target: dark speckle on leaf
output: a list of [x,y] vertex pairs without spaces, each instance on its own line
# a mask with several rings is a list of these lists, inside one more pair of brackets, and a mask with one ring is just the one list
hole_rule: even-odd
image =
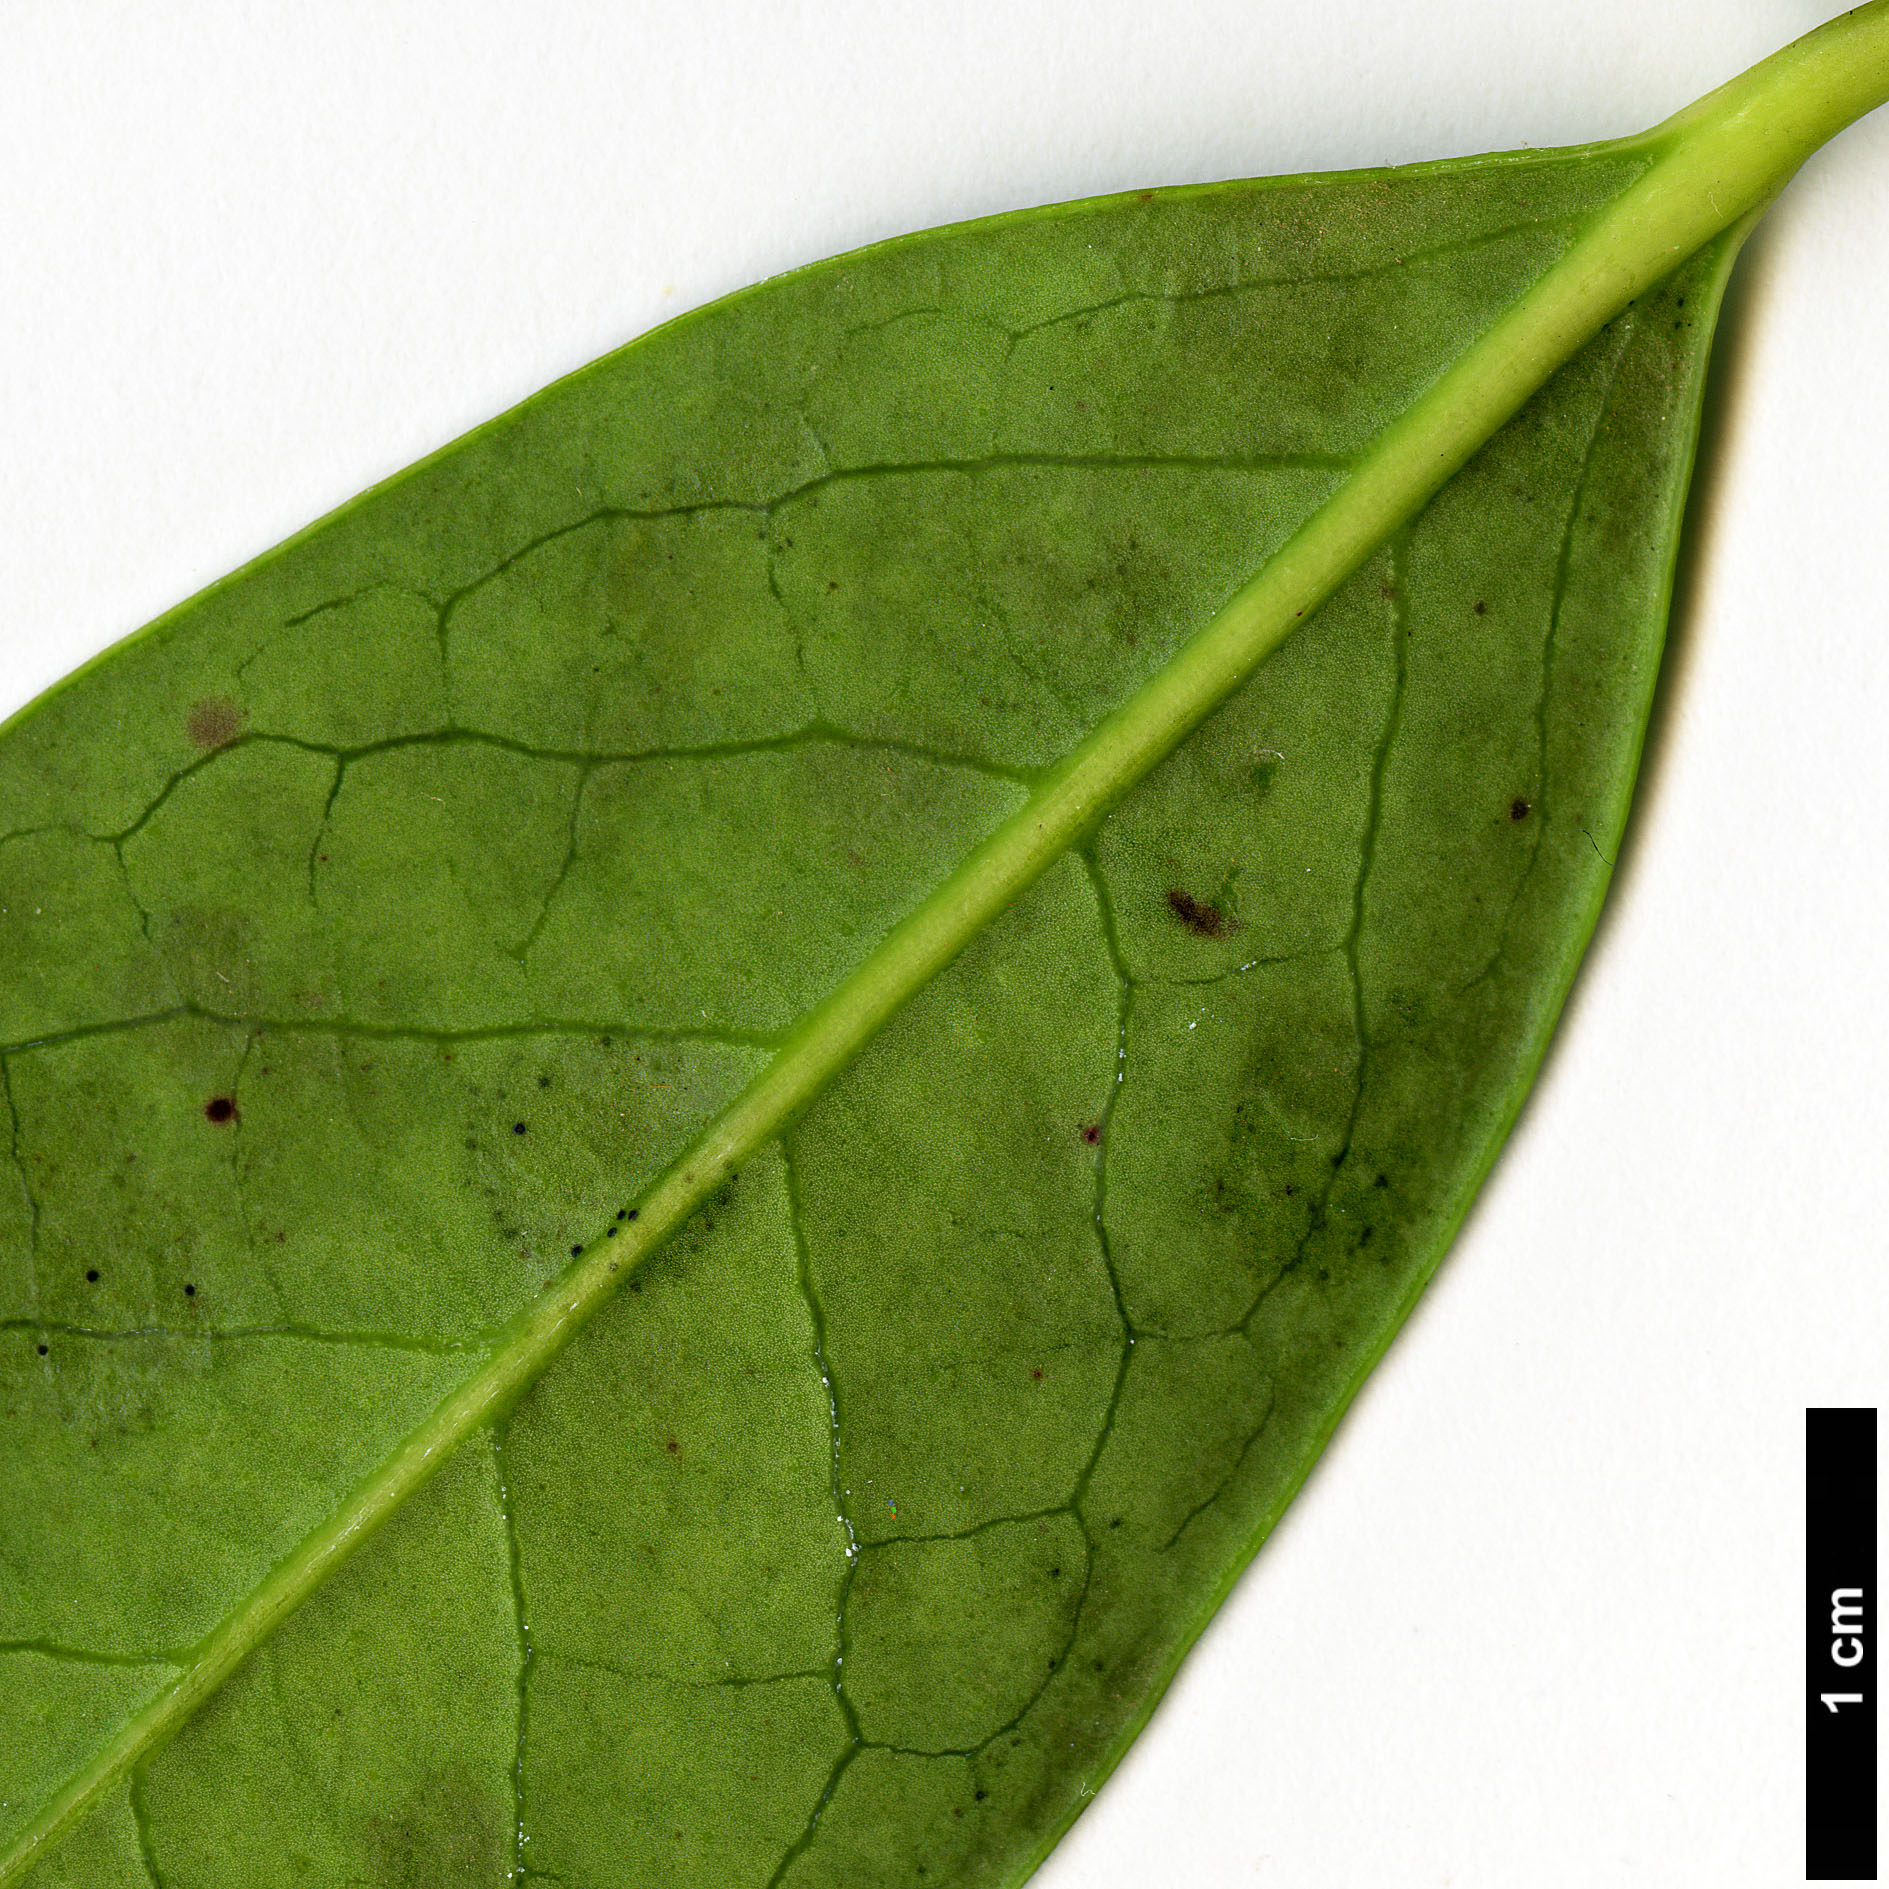
[[85,1277],[88,1283],[98,1283],[100,1276],[98,1269],[94,1268],[87,1270]]
[[198,749],[211,750],[225,745],[239,733],[245,718],[243,710],[225,697],[209,697],[194,704],[187,715],[185,726],[188,738]]
[[1512,801],[1509,810],[1510,821],[1519,822],[1527,818],[1532,810],[1532,805],[1528,800],[1518,797]]
[[221,1095],[210,1098],[205,1104],[202,1112],[212,1124],[223,1125],[237,1119],[238,1113],[237,1105],[232,1097]]
[[1166,894],[1166,902],[1171,912],[1195,935],[1207,938],[1220,938],[1229,930],[1229,921],[1216,905],[1198,900],[1181,888],[1169,888]]
[[514,1135],[523,1136],[527,1131],[526,1124],[522,1121],[514,1122],[513,1129]]

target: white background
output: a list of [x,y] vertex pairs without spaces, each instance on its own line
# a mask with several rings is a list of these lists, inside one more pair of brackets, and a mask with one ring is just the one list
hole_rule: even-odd
[[[1042,1889],[1207,1885],[1770,1885],[1801,1879],[1801,1433],[1806,1403],[1876,1403],[1883,1393],[1889,1175],[1880,1084],[1889,1052],[1884,976],[1889,467],[1889,113],[1814,159],[1750,249],[1730,309],[1670,667],[1633,831],[1608,915],[1537,1093],[1458,1247],[1291,1513],[1196,1652],[1145,1738],[1037,1881]],[[1826,0],[1594,0],[1549,10],[1501,0],[1059,0],[1043,5],[844,3],[125,5],[0,4],[0,710],[372,481],[668,315],[788,266],[931,223],[1119,188],[1585,140],[1647,125],[1821,19]]]

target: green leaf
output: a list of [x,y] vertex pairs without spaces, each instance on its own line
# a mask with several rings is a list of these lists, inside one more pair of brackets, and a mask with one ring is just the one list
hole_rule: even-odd
[[[1536,385],[1596,259],[1702,148],[1705,133],[1389,174],[1142,195],[908,240],[739,297],[588,370],[169,618],[13,723],[4,745],[7,1096],[15,1123],[0,1600],[10,1719],[0,1791],[29,1862],[63,1784],[97,1810],[39,1879],[500,1880],[518,1863],[564,1881],[1014,1879],[1087,1794],[1290,1492],[1436,1259],[1520,1099],[1602,892],[1651,685],[1709,322],[1734,241],[1715,234],[1780,179],[1773,154],[1667,251],[1643,238],[1608,323],[1412,522],[1434,487]],[[332,1586],[326,1569],[388,1516],[392,1524]]]

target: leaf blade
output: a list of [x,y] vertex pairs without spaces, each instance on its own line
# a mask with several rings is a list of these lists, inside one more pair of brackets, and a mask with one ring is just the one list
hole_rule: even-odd
[[[769,1124],[769,1126],[773,1126],[773,1124]],[[847,1046],[850,1047],[850,1045]],[[739,1143],[736,1144],[739,1145]]]

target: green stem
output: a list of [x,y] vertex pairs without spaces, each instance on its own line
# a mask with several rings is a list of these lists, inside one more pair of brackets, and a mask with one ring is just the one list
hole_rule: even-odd
[[1164,668],[1066,757],[1021,809],[995,831],[805,1019],[768,1067],[656,1184],[615,1238],[600,1240],[504,1332],[476,1373],[444,1402],[204,1641],[182,1677],[138,1714],[50,1801],[0,1860],[0,1889],[17,1882],[89,1805],[176,1732],[261,1642],[427,1481],[452,1450],[526,1390],[631,1273],[724,1179],[814,1099],[902,1006],[1245,680],[1379,544],[1404,525],[1550,376],[1609,321],[1714,236],[1760,210],[1822,142],[1889,97],[1889,0],[1869,0],[1624,147],[1652,158],[1639,179],[1595,218],[1560,261],[1376,440],[1342,487]]

